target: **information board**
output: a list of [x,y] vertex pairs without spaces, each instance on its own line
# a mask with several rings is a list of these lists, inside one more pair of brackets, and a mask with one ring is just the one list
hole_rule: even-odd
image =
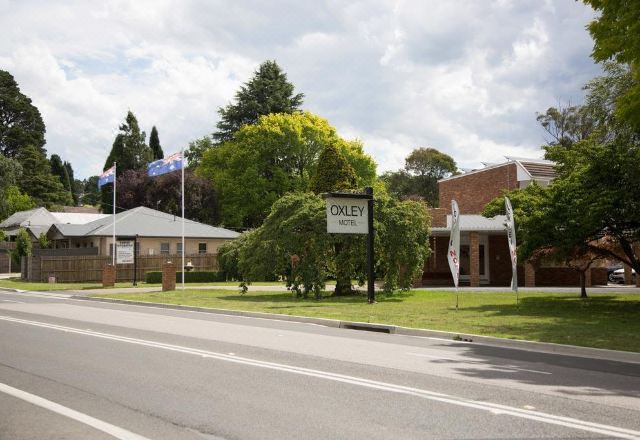
[[134,264],[134,241],[117,241],[116,250],[116,264]]

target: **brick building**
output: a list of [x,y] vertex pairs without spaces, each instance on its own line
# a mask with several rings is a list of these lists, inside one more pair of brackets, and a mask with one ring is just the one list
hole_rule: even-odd
[[[483,217],[481,213],[486,204],[506,190],[524,188],[534,181],[541,186],[546,186],[554,177],[554,165],[551,161],[507,157],[507,161],[499,164],[488,164],[483,168],[443,179],[438,182],[440,207],[431,210],[432,220],[432,231],[430,241],[432,255],[425,264],[422,281],[422,285],[453,285],[446,255],[451,225],[450,204],[451,200],[457,200],[460,212],[460,285],[474,286],[509,286],[511,281],[511,269],[504,216],[497,216],[491,219]],[[518,267],[518,281],[520,286],[579,286],[579,274],[572,269],[544,263],[535,268],[528,264]],[[587,274],[587,284],[606,284],[606,268],[592,268]]]

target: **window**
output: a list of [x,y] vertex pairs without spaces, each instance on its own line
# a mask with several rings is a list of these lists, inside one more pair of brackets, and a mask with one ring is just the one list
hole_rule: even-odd
[[177,250],[178,251],[176,251],[178,255],[181,255],[182,253],[182,243],[180,242],[179,244],[178,242],[176,246]]
[[168,243],[161,243],[160,246],[160,253],[163,254],[169,254],[170,252],[170,244]]
[[201,254],[206,254],[207,252],[207,243],[199,243],[198,246],[198,253]]

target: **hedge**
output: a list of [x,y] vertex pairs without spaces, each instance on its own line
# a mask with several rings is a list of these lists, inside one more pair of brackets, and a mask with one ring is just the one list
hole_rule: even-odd
[[[185,272],[185,283],[206,282],[217,282],[226,281],[226,277],[224,272],[208,271],[197,271],[195,272]],[[145,282],[151,284],[157,284],[162,282],[162,271],[151,271],[146,273],[145,278]],[[182,278],[182,272],[176,272],[176,282],[181,282]]]

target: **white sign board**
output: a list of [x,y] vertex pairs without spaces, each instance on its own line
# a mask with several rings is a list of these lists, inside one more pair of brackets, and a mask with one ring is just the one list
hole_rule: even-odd
[[368,199],[344,198],[340,198],[326,197],[327,223],[327,233],[358,234],[368,234]]
[[116,264],[134,264],[134,241],[117,241],[116,250]]

